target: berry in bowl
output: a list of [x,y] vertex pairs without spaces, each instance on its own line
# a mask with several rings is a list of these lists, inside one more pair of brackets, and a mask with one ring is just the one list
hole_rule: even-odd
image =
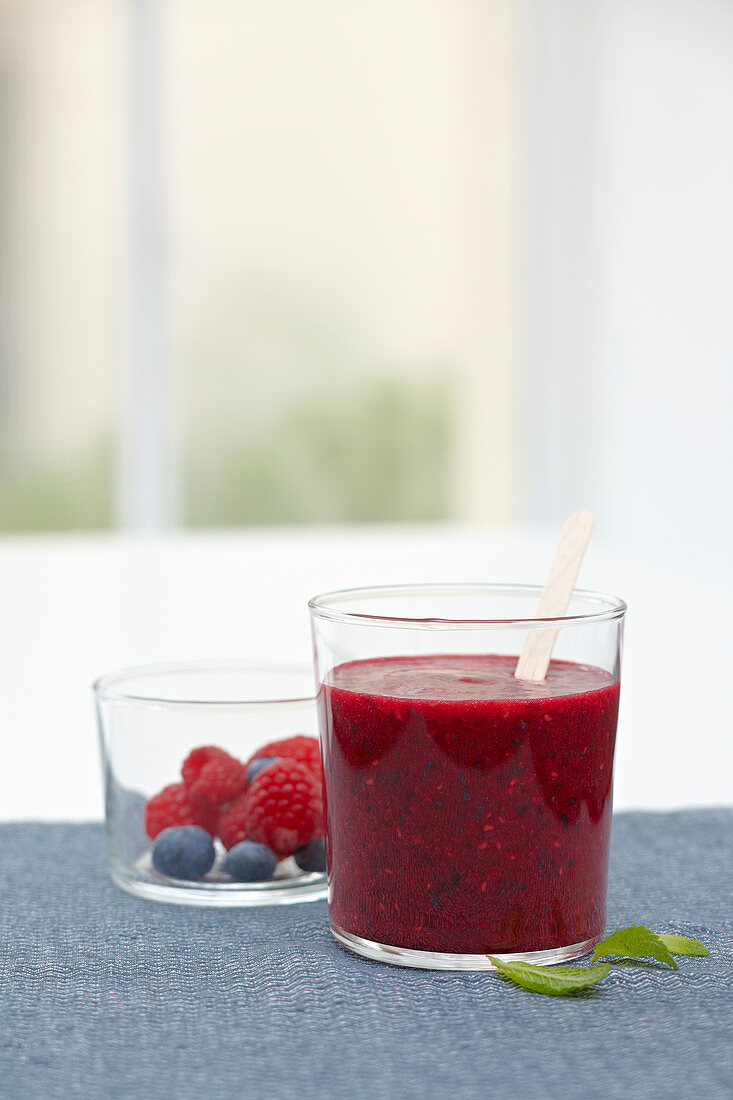
[[223,663],[161,666],[128,671],[101,678],[95,685],[103,764],[110,873],[116,883],[133,894],[169,902],[229,906],[275,904],[322,898],[326,891],[321,761],[317,737],[298,731],[315,727],[315,702],[311,695],[311,672],[305,667]]

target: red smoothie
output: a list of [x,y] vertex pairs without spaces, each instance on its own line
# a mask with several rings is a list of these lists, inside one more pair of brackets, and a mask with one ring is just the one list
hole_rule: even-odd
[[611,786],[619,686],[608,672],[591,666],[552,660],[545,682],[532,683],[515,679],[516,656],[436,656],[392,657],[346,663],[334,668],[318,694],[324,742],[327,848],[332,923],[343,931],[384,944],[416,950],[476,954],[550,950],[601,937],[604,928],[606,877],[611,818]]

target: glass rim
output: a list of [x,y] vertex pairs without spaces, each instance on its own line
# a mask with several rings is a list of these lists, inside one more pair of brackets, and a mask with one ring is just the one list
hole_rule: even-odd
[[313,676],[312,665],[306,662],[211,659],[207,660],[164,662],[124,668],[98,677],[92,684],[92,690],[97,700],[122,703],[130,705],[212,709],[261,707],[265,705],[299,705],[315,702],[315,693],[310,695],[287,695],[240,699],[193,699],[160,694],[142,695],[138,692],[125,691],[115,687],[130,679],[148,676],[152,678],[172,673],[185,674],[234,671],[265,674],[274,673]]
[[437,629],[524,628],[541,626],[550,628],[605,622],[623,618],[627,609],[626,601],[617,596],[584,589],[574,589],[571,596],[604,605],[599,611],[546,618],[531,616],[482,618],[426,617],[378,614],[346,610],[342,607],[329,606],[329,601],[340,602],[351,600],[407,595],[482,595],[533,596],[538,601],[543,586],[511,583],[440,583],[369,586],[331,591],[314,596],[308,604],[312,617],[343,624],[349,623],[382,627],[395,627]]

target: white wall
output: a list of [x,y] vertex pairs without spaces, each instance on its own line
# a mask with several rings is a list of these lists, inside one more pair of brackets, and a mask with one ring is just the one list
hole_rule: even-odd
[[733,511],[730,488],[733,458],[733,5],[719,0],[530,0],[524,32],[530,69],[525,153],[530,170],[527,192],[528,232],[525,242],[525,359],[527,394],[536,388],[540,397],[527,403],[534,465],[530,473],[533,518],[548,520],[583,502],[597,510],[600,532],[626,546],[690,570],[728,571],[733,542]]
[[1,368],[5,378],[6,420],[0,425],[24,457],[65,457],[75,445],[99,438],[114,416],[120,328],[117,311],[122,282],[120,267],[123,257],[120,218],[123,191],[121,34],[124,29],[120,0],[100,4],[93,0],[12,0],[0,6],[0,106],[4,113],[0,160],[6,209],[0,209],[0,228],[6,233],[0,260],[1,308],[9,339]]

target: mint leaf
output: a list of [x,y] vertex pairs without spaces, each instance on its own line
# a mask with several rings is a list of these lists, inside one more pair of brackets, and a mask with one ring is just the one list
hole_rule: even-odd
[[657,933],[658,938],[672,955],[683,956],[709,956],[710,952],[708,948],[698,940],[693,938],[689,938],[678,934],[671,934]]
[[602,957],[613,956],[631,958],[639,958],[650,956],[659,961],[670,965],[673,969],[677,970],[678,966],[668,948],[659,936],[643,926],[633,925],[627,928],[618,930],[608,936],[595,947],[592,956],[592,961]]
[[488,956],[500,975],[509,979],[516,984],[530,991],[551,996],[566,996],[585,989],[597,983],[607,976],[610,970],[610,964],[604,963],[589,967],[555,966],[550,967],[534,965],[522,962],[506,962],[496,957]]

